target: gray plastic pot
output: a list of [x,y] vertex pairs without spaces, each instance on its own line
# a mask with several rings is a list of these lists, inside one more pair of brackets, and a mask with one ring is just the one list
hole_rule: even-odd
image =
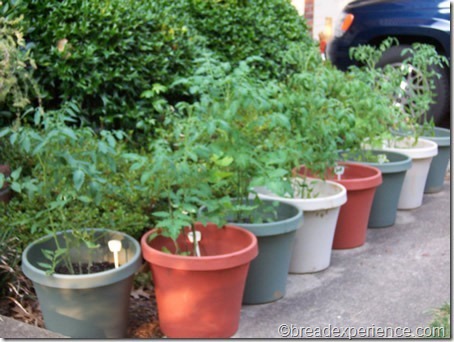
[[[400,153],[382,150],[369,150],[367,151],[361,151],[351,155],[341,154],[347,160],[363,163],[374,167],[380,170],[382,174],[382,184],[377,187],[372,204],[371,210],[368,223],[368,228],[376,228],[389,227],[394,225],[396,219],[398,203],[403,184],[407,170],[412,166],[412,159],[407,155]],[[367,161],[367,156],[369,152],[372,156],[385,155],[388,162],[383,163]]]
[[[33,283],[38,297],[46,328],[69,337],[80,338],[120,338],[125,337],[128,324],[128,311],[130,291],[132,287],[134,274],[139,268],[142,262],[140,245],[135,239],[123,233],[105,229],[87,229],[94,231],[97,236],[102,236],[98,242],[102,245],[97,252],[91,254],[92,261],[108,261],[113,262],[113,254],[108,250],[107,241],[114,239],[122,241],[122,249],[119,253],[119,268],[96,273],[79,275],[71,275],[57,274],[49,275],[39,266],[39,262],[47,262],[42,253],[42,249],[55,250],[56,244],[53,238],[49,235],[30,244],[24,251],[22,257],[22,269],[24,273]],[[78,260],[85,262],[89,252],[87,247],[81,246],[82,250],[72,251],[79,256]],[[58,236],[59,246],[65,246],[64,233],[60,232]]]
[[424,134],[423,138],[435,142],[438,146],[438,153],[432,160],[426,182],[424,192],[427,193],[435,193],[441,191],[443,186],[446,173],[450,157],[450,152],[451,134],[449,129],[437,127],[434,127],[433,134]]
[[258,241],[259,255],[251,262],[247,277],[243,300],[243,304],[260,304],[275,301],[285,296],[287,280],[294,241],[296,231],[299,227],[303,219],[303,212],[294,205],[278,201],[268,200],[262,200],[262,205],[253,213],[258,218],[272,217],[269,210],[273,202],[277,202],[276,212],[277,217],[270,222],[258,223],[251,223],[233,222],[231,223],[246,229],[251,232],[256,236]]

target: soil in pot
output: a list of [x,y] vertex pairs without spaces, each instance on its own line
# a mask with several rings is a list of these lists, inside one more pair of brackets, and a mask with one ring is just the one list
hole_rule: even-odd
[[[114,263],[108,262],[95,262],[91,264],[86,263],[80,264],[73,263],[72,268],[75,274],[88,274],[105,271],[116,268],[115,267]],[[74,274],[67,266],[62,264],[56,267],[56,273],[61,274]]]

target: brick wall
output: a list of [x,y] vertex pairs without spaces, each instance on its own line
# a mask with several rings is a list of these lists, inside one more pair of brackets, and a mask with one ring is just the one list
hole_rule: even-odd
[[305,0],[304,12],[304,16],[306,20],[309,27],[311,34],[312,32],[314,16],[314,0]]

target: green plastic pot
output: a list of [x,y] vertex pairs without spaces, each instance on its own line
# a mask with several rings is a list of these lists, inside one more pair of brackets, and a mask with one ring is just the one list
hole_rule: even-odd
[[[404,154],[400,153],[382,150],[370,150],[366,151],[361,151],[354,153],[340,153],[344,159],[361,163],[374,167],[380,170],[382,174],[382,184],[377,187],[372,204],[371,211],[369,216],[368,225],[369,228],[380,228],[393,226],[396,220],[398,203],[403,184],[407,170],[411,167],[412,161],[410,157]],[[386,156],[387,161],[383,163],[368,161],[369,154],[375,157],[382,155]]]
[[435,142],[438,146],[438,153],[432,160],[424,189],[424,193],[434,193],[438,192],[442,190],[451,152],[450,147],[450,142],[451,134],[449,129],[437,127],[434,127],[433,132],[429,132],[428,134],[424,134],[423,138]]
[[[243,304],[260,304],[275,301],[285,296],[287,280],[292,253],[292,250],[295,238],[295,234],[303,219],[303,212],[294,205],[279,201],[267,200],[262,200],[262,205],[254,212],[254,216],[262,219],[265,223],[252,223],[232,222],[232,224],[242,227],[253,233],[257,237],[259,253],[258,257],[252,260],[248,273],[243,299]],[[273,203],[279,204],[275,208],[276,217],[270,214],[269,210]],[[266,222],[266,218],[270,218],[270,222]]]
[[[48,275],[38,264],[47,261],[42,254],[42,249],[56,250],[55,240],[49,235],[30,244],[24,251],[22,257],[22,269],[25,275],[32,281],[38,297],[46,328],[66,336],[76,338],[120,338],[125,337],[128,324],[128,310],[130,293],[133,283],[133,275],[139,268],[142,262],[140,245],[135,239],[123,233],[105,229],[87,229],[95,231],[97,236],[101,236],[99,251],[91,255],[93,262],[104,261],[113,262],[114,258],[107,246],[107,241],[114,239],[122,241],[122,249],[119,253],[119,268],[91,274],[75,275],[56,274]],[[77,251],[82,262],[87,261],[86,257],[90,254],[86,246],[80,246]],[[60,231],[57,235],[59,246],[65,246],[64,233]]]

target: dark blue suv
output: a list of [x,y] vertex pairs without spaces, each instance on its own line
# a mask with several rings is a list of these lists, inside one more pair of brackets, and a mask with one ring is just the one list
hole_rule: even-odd
[[[332,63],[342,70],[354,63],[349,57],[349,51],[350,47],[366,44],[378,46],[387,37],[396,37],[400,44],[385,51],[377,67],[391,64],[398,65],[404,58],[401,53],[405,49],[410,47],[415,42],[431,44],[450,61],[451,41],[450,28],[451,24],[450,17],[450,1],[444,0],[358,0],[352,2],[345,7],[334,38],[330,43],[327,50],[328,56]],[[436,96],[428,114],[432,117],[437,125],[449,126],[450,118],[450,67],[441,68],[435,67],[441,78],[433,78]]]

